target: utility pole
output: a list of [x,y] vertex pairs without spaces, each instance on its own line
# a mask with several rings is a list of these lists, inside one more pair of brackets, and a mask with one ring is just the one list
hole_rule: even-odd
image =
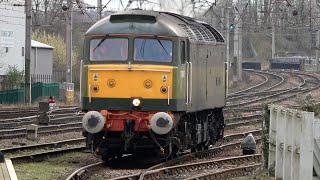
[[229,74],[230,60],[230,56],[229,52],[230,46],[230,29],[229,31],[230,22],[229,5],[227,0],[226,2],[226,28],[227,26],[226,33],[226,78],[227,76],[226,81],[226,95],[228,95],[229,81]]
[[243,6],[243,0],[238,0],[239,6],[239,17],[238,34],[239,37],[238,42],[238,52],[239,50],[238,55],[238,80],[242,81],[242,28],[243,30],[242,25],[243,18],[244,12],[243,14],[243,9],[242,4]]
[[66,67],[66,82],[68,83],[72,83],[72,29],[72,4],[71,0],[67,0],[67,4],[68,8],[67,15],[66,32],[66,60],[67,58]]
[[[317,21],[318,27],[316,37],[316,59],[317,71],[319,71],[320,70],[319,63],[319,54],[320,38],[320,32],[319,25],[320,21],[319,19],[315,20]],[[319,3],[317,0],[316,4],[317,4],[316,8],[317,6],[316,13],[316,17],[319,17],[319,13],[320,9],[318,2]]]
[[236,23],[239,18],[239,12],[237,13],[235,13],[235,20],[234,18],[235,25],[233,37],[234,44],[232,45],[234,46],[233,51],[234,56],[233,57],[233,82],[237,82],[238,80],[238,61],[239,61],[238,57],[239,49],[238,51],[239,47],[238,45],[239,43],[239,30],[237,25],[236,24]]
[[241,16],[243,15],[242,4],[242,0],[238,0],[238,12],[236,15],[235,20],[237,21],[237,25],[235,26],[234,43],[234,58],[236,61],[236,66],[233,68],[235,68],[234,81],[242,80],[242,18]]
[[221,13],[220,26],[220,31],[222,32],[224,30],[224,26],[223,19],[226,17],[225,12],[225,8],[223,7],[221,7]]
[[25,40],[25,103],[30,103],[31,105],[31,81],[30,68],[31,50],[31,43],[32,25],[32,4],[31,0],[25,0],[25,4],[26,22],[26,28],[25,33],[26,31]]
[[275,56],[275,26],[274,22],[275,24],[274,20],[273,18],[271,24],[272,22],[272,60]]
[[97,16],[99,20],[102,18],[102,0],[97,0]]
[[[195,0],[191,0],[192,4],[192,9],[193,17],[195,17]],[[184,8],[183,5],[182,8]]]
[[317,71],[319,71],[320,70],[319,63],[319,52],[320,38],[320,32],[318,28],[316,36],[316,59]]
[[73,20],[72,13],[72,0],[67,0],[67,6],[66,11],[67,9],[66,16],[66,76],[65,93],[65,97],[66,97],[65,101],[67,104],[71,104],[73,100],[73,94],[74,88],[72,82],[72,29],[72,18]]
[[[277,7],[276,6],[271,4],[271,1],[270,3],[270,7],[273,9],[270,9],[271,13],[271,17],[272,33],[272,47],[271,52],[272,60],[275,56],[275,20],[276,22],[275,10],[273,10]],[[274,3],[276,3],[275,1]]]

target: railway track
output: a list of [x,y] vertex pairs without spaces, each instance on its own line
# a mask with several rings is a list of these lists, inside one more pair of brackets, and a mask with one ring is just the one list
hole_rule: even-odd
[[[204,161],[196,163],[190,163],[182,165],[173,166],[152,170],[146,171],[139,176],[146,180],[151,179],[195,179],[199,178],[218,177],[217,175],[221,175],[223,174],[225,175],[220,177],[226,177],[230,178],[230,176],[235,177],[234,175],[239,175],[237,171],[231,171],[230,165],[238,168],[240,167],[247,167],[244,165],[254,163],[255,167],[260,166],[262,159],[261,153],[260,154],[252,155],[240,156],[215,160]],[[212,172],[203,173],[199,175],[199,170],[204,171],[210,171]],[[228,170],[228,173],[223,173],[220,171],[225,171]]]
[[[77,131],[81,131],[83,130],[81,122],[77,122],[75,123],[71,123],[55,125],[41,126],[38,127],[38,134],[39,136],[46,135],[54,133],[70,132]],[[4,130],[0,130],[0,139],[8,139],[12,138],[25,137],[27,133],[27,132],[26,128],[20,128],[18,129],[12,129]]]
[[228,97],[231,97],[236,96],[240,94],[244,94],[252,89],[262,86],[266,83],[267,83],[268,79],[267,76],[264,75],[253,71],[248,71],[246,72],[250,72],[256,75],[257,76],[259,76],[263,78],[264,79],[263,82],[260,83],[255,85],[242,90],[241,90],[231,93],[228,94]]
[[[262,71],[258,71],[253,73],[264,78],[264,80],[263,82],[248,88],[243,90],[238,91],[233,93],[229,93],[228,95],[228,99],[233,98],[239,96],[245,95],[249,93],[253,93],[267,91],[272,89],[280,85],[284,82],[284,78],[283,77],[273,73],[264,72]],[[275,82],[270,79],[277,79],[276,82]]]
[[38,161],[49,156],[59,155],[71,152],[76,152],[85,150],[85,146],[76,146],[78,147],[65,148],[59,149],[43,152],[31,154],[18,156],[13,157],[9,158],[11,159],[13,163],[15,163],[23,161],[36,160]]
[[[242,164],[246,161],[261,163],[261,155],[257,154],[252,156],[238,156],[230,158],[217,159],[217,157],[224,157],[226,154],[226,152],[237,149],[240,145],[241,141],[236,141],[238,142],[234,142],[211,148],[211,149],[188,154],[184,155],[172,160],[163,163],[157,164],[147,169],[142,170],[138,173],[130,175],[110,178],[115,180],[118,179],[161,179],[165,178],[172,179],[170,176],[166,177],[163,175],[171,175],[167,172],[179,172],[179,169],[184,169],[188,171],[193,169],[199,169],[206,170],[201,168],[207,166],[210,168],[219,164],[227,165],[232,165],[232,163],[238,163]],[[102,162],[96,162],[92,164],[81,168],[72,173],[66,180],[80,180],[89,178],[97,169],[102,168],[106,168]],[[262,130],[256,130],[243,133],[239,133],[227,135],[224,139],[226,143],[227,142],[234,141],[244,137],[249,133],[259,136]],[[210,158],[215,158],[208,161],[203,161],[203,159],[207,159]],[[260,143],[261,139],[257,137],[256,142]],[[188,163],[191,161],[195,161],[196,162]],[[207,165],[211,163],[211,167]]]
[[30,151],[40,149],[57,148],[61,147],[65,145],[69,145],[81,143],[85,142],[85,138],[79,138],[75,139],[70,139],[62,141],[53,142],[49,143],[37,144],[24,146],[14,147],[10,148],[0,149],[1,152],[6,155],[6,154],[15,153],[21,151]]
[[[262,102],[267,103],[274,103],[284,101],[296,96],[297,93],[307,93],[314,90],[318,89],[320,87],[319,83],[319,79],[313,76],[302,74],[309,77],[309,79],[304,78],[304,79],[303,83],[302,83],[296,87],[295,87],[288,89],[266,92],[266,95],[262,96],[262,97],[258,95],[260,94],[246,95],[242,95],[241,98],[235,97],[234,99],[238,98],[242,101],[239,102],[235,101],[237,102],[230,103],[226,106],[230,108],[231,108],[243,106],[255,105],[259,105],[258,103]],[[248,98],[244,99],[244,97],[245,96]]]
[[[147,180],[150,174],[150,177],[160,177],[175,178],[172,174],[170,175],[168,168],[175,166],[183,167],[185,165],[177,165],[177,164],[185,163],[193,159],[201,159],[216,156],[221,157],[224,152],[233,150],[240,145],[240,142],[232,142],[233,141],[243,138],[249,133],[253,133],[254,136],[258,137],[257,142],[260,143],[261,129],[251,131],[231,134],[224,137],[224,141],[231,143],[216,147],[213,148],[206,151],[202,151],[179,157],[179,158],[166,162],[166,164],[159,164],[150,169],[144,170],[136,174],[129,176],[118,177],[113,179],[139,179],[143,175]],[[273,87],[265,88],[265,83],[258,86],[261,92],[252,92],[253,88],[244,91],[233,93],[234,94],[228,97],[232,100],[240,99],[244,97],[259,96],[265,96],[262,98],[275,102],[291,97],[293,96],[273,96],[276,95],[288,93],[307,92],[319,88],[318,84],[318,80],[311,76],[307,77],[302,74],[296,76],[300,78],[302,83],[299,84],[299,88],[281,89],[280,86],[286,81],[280,78],[276,82],[270,83]],[[183,179],[188,179],[215,178],[227,179],[228,178],[241,176],[253,171],[260,166],[260,162],[250,161],[250,164],[241,163],[242,167],[231,167],[234,163],[230,160],[227,164],[229,168],[217,168],[217,171],[213,172],[198,172]],[[261,123],[261,113],[246,117],[238,117],[226,119],[227,126],[226,129],[231,129],[235,127]],[[247,112],[257,111],[258,112],[262,110],[261,107],[255,104],[262,101],[263,99],[259,99],[258,101],[248,101],[247,104],[241,104],[237,106],[229,106],[225,108],[225,112],[237,111],[240,112],[246,111]],[[72,174],[68,179],[81,179],[90,177],[90,174],[94,173],[95,169],[106,168],[99,162],[80,169]],[[157,172],[162,171],[161,168],[164,168],[161,176],[153,174],[152,172]],[[222,159],[233,159],[240,158],[240,156],[236,157]],[[29,155],[29,159],[34,156]],[[214,163],[217,159],[211,161]],[[267,76],[267,80],[271,78]],[[46,155],[38,155],[43,157]],[[201,164],[202,161],[197,164]],[[201,168],[201,165],[197,166]],[[242,107],[247,106],[249,107]]]
[[[1,109],[0,112],[0,120],[13,119],[27,117],[37,117],[38,111],[38,109],[33,108],[31,109],[11,109],[5,110],[7,109]],[[58,107],[58,108],[51,111],[50,113],[54,114],[58,112],[61,114],[71,113],[82,110],[78,107],[66,107],[62,108]]]
[[[81,122],[83,114],[84,113],[72,113],[70,114],[63,114],[55,115],[51,116],[50,123],[52,125],[62,124],[74,122]],[[0,130],[11,129],[17,128],[32,124],[36,124],[37,123],[37,119],[36,118],[32,118],[28,119],[24,118],[26,119],[13,119],[9,121],[1,121],[0,119]]]

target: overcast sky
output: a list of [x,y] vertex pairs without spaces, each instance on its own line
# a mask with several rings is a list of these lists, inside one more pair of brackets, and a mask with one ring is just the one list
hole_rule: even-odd
[[[153,10],[167,11],[182,14],[188,16],[193,16],[191,0],[148,0],[143,4],[142,9]],[[122,0],[122,4],[121,5],[120,0],[111,0],[109,4],[107,5],[106,9],[109,10],[115,11],[122,10],[127,5],[128,1],[129,0]],[[208,9],[209,5],[207,4],[202,4],[200,9],[199,7],[196,9],[198,13],[202,13],[206,10]],[[85,0],[83,1],[93,6],[97,6],[97,0]],[[133,2],[129,9],[134,8],[138,8],[139,4],[137,2]],[[102,0],[102,6],[104,6],[110,0]],[[213,2],[215,0],[208,0],[209,2]],[[160,3],[161,1],[161,7],[160,5],[159,1]]]
[[[128,1],[129,0],[122,0],[122,4],[121,4],[120,0],[111,0],[107,7],[108,10],[113,9],[123,9],[122,5],[125,7],[127,5]],[[154,8],[159,8],[158,1],[159,0],[149,0],[151,3],[146,2],[143,7],[148,9],[153,7]],[[94,6],[98,5],[97,4],[97,0],[84,0],[85,2],[90,4]],[[139,5],[135,2],[129,7],[132,8],[137,8],[138,6]],[[110,1],[108,0],[102,0],[102,6],[103,6]]]

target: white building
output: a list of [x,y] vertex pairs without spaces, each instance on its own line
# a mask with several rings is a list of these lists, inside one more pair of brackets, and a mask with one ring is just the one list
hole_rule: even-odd
[[8,66],[12,66],[16,65],[19,70],[24,70],[25,50],[24,51],[25,43],[25,21],[26,21],[25,17],[24,4],[24,0],[8,0],[2,1],[0,0],[0,76],[6,74]]
[[54,47],[48,45],[37,41],[32,40],[31,43],[32,48],[31,52],[30,69],[30,73],[33,75],[52,75],[53,61],[53,51]]

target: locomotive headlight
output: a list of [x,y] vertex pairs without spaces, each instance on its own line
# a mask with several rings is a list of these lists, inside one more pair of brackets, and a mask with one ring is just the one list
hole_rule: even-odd
[[133,99],[132,104],[134,104],[132,105],[136,107],[140,106],[141,102],[139,99]]

